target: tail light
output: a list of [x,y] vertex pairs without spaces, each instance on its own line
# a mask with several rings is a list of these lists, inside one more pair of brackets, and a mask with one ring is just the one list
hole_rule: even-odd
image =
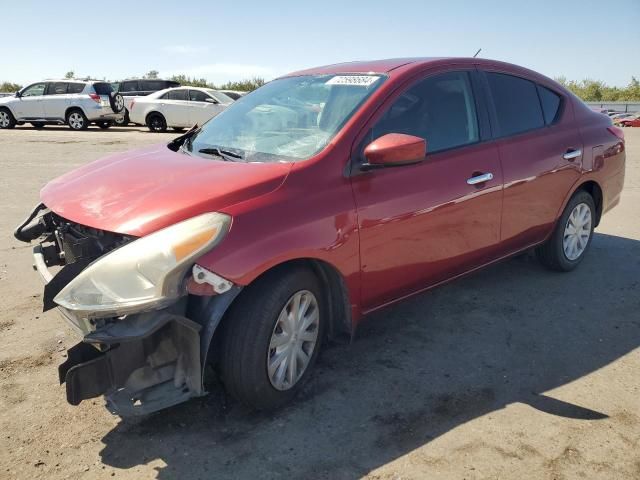
[[94,93],[90,94],[89,93],[90,98],[96,102],[96,103],[100,103],[101,99],[99,95]]
[[624,130],[621,128],[617,126],[610,126],[606,128],[608,131],[622,141],[624,141]]

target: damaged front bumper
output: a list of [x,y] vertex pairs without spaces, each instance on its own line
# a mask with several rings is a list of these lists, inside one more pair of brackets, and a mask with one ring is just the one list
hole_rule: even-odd
[[[54,242],[53,248],[50,234],[48,243],[42,242],[33,248],[33,265],[45,285],[43,300],[45,311],[55,307],[82,341],[69,349],[67,359],[59,368],[60,383],[65,384],[68,403],[76,406],[83,400],[105,395],[107,408],[113,413],[125,417],[147,414],[205,394],[203,379],[204,367],[207,362],[212,337],[227,308],[242,288],[214,275],[210,279],[200,268],[195,274],[194,283],[209,287],[202,296],[181,297],[172,304],[161,309],[105,318],[87,318],[52,302],[55,295],[79,274],[94,259],[77,254],[72,263],[60,265],[56,256],[69,257],[72,252],[66,244],[63,250]],[[27,242],[24,231],[19,228],[15,236]],[[54,274],[53,269],[57,265],[62,267]]]

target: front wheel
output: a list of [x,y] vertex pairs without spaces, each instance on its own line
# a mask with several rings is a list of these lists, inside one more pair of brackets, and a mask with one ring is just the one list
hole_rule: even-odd
[[165,119],[163,115],[158,113],[153,113],[148,116],[146,123],[150,131],[155,132],[165,132],[167,129],[167,124]]
[[306,269],[297,268],[288,271],[272,272],[245,289],[232,306],[224,326],[220,364],[221,377],[228,392],[246,405],[257,410],[271,410],[288,403],[300,390],[313,368],[322,343],[326,310],[320,286],[314,274]]
[[582,261],[591,243],[596,219],[596,208],[592,197],[587,191],[579,191],[571,198],[559,220],[553,233],[546,243],[536,249],[537,256],[544,266],[554,271],[571,271]]
[[7,109],[0,109],[0,129],[11,129],[15,127],[16,121],[11,112]]

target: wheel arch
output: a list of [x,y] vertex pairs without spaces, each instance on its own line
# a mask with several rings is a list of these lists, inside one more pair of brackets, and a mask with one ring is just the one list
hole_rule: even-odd
[[222,335],[214,335],[219,331],[224,332],[225,323],[229,317],[228,313],[233,304],[243,300],[242,290],[268,275],[283,274],[297,268],[305,268],[312,272],[319,281],[325,295],[324,299],[329,313],[328,317],[327,334],[328,339],[332,341],[350,341],[354,332],[349,294],[344,277],[335,266],[323,260],[315,258],[295,258],[273,265],[259,274],[247,286],[235,286],[232,290],[222,295],[210,297],[191,297],[189,308],[197,321],[202,324],[207,338],[203,343],[202,347],[204,354],[202,360],[204,365],[209,360],[215,359],[216,352],[220,350],[215,343],[221,339]]
[[84,118],[88,118],[86,114],[86,113],[81,106],[77,105],[72,105],[74,106],[69,106],[65,111],[64,118],[66,122],[68,118],[68,117],[72,111],[77,110],[79,110],[86,117]]
[[3,104],[1,105],[0,106],[0,110],[3,109],[4,109],[8,110],[15,120],[18,120],[18,117],[16,117],[15,113],[11,108],[9,104]]
[[593,199],[596,207],[596,212],[595,227],[599,224],[602,216],[603,208],[603,194],[601,186],[594,180],[587,180],[579,185],[572,194],[570,198],[578,191],[585,191],[589,193]]

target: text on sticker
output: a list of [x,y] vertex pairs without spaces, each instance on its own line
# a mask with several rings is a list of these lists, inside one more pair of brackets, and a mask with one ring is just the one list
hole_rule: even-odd
[[379,76],[367,75],[347,75],[343,76],[336,76],[332,78],[325,83],[328,85],[345,85],[362,86],[367,87],[369,86],[379,79]]

